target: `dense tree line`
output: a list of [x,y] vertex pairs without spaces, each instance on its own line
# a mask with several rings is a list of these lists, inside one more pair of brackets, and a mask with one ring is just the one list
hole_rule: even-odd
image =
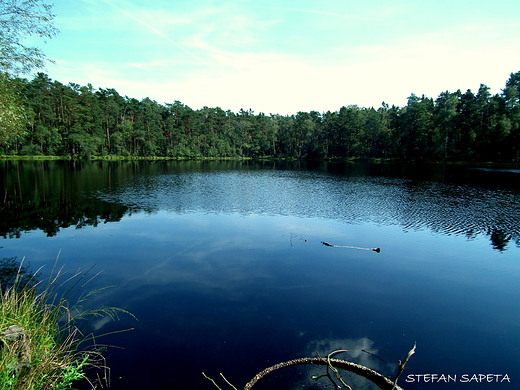
[[425,96],[410,95],[406,107],[390,106],[384,103],[380,108],[364,108],[352,105],[328,112],[299,112],[291,116],[256,114],[251,110],[241,110],[237,113],[216,108],[192,109],[178,101],[163,105],[147,98],[140,100],[123,96],[113,89],[95,89],[92,85],[82,86],[72,83],[65,85],[40,72],[31,81],[19,78],[15,80],[25,107],[28,123],[24,135],[0,145],[0,153],[29,155],[98,156],[158,156],[184,158],[215,157],[259,157],[328,158],[399,158],[407,160],[520,162],[520,72],[511,74],[500,94],[491,95],[487,86],[481,84],[477,93],[470,91],[442,92],[436,100]]

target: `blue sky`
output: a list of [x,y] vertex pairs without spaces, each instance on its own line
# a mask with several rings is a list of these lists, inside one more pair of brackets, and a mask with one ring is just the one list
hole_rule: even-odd
[[411,93],[437,98],[440,92],[472,89],[476,93],[481,82],[490,87],[492,93],[499,93],[510,73],[520,71],[520,0],[396,0],[392,1],[372,0],[191,0],[54,0],[55,26],[61,31],[57,37],[40,46],[55,63],[48,65],[45,71],[50,77],[63,83],[91,84],[96,88],[115,88],[120,94],[139,99],[148,97],[162,104],[178,100],[194,109],[217,106],[237,112],[242,108],[265,113],[293,114],[299,111],[336,111],[342,106],[356,104],[362,107],[380,107],[383,101],[403,107]]

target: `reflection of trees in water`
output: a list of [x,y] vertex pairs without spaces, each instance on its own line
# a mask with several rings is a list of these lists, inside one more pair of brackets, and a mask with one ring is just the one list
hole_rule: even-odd
[[470,168],[462,166],[386,164],[333,164],[328,171],[352,178],[358,176],[362,183],[369,175],[368,186],[357,185],[355,193],[343,202],[345,212],[341,213],[345,220],[360,221],[362,217],[352,219],[352,215],[369,215],[368,220],[383,224],[397,223],[406,230],[411,229],[420,230],[425,228],[440,234],[465,236],[469,239],[473,239],[480,235],[488,236],[494,249],[502,251],[512,242],[520,246],[520,194],[519,187],[520,177],[519,170],[511,169]]
[[396,224],[405,229],[428,229],[436,233],[462,235],[470,239],[483,235],[488,236],[494,249],[505,251],[512,241],[520,247],[520,193],[517,182],[518,174],[500,171],[494,172],[457,167],[431,166],[406,166],[394,164],[336,163],[298,161],[294,162],[210,161],[155,161],[0,161],[0,192],[4,201],[0,205],[0,236],[19,237],[23,231],[38,229],[53,237],[61,228],[72,226],[79,228],[117,221],[133,209],[151,212],[161,209],[182,213],[192,210],[218,210],[222,212],[254,213],[259,212],[269,215],[288,215],[340,219],[348,223],[374,222],[380,224]]
[[439,183],[424,183],[420,184],[407,185],[407,191],[396,197],[403,197],[402,202],[397,202],[397,217],[404,229],[420,229],[427,228],[435,233],[463,235],[472,240],[479,235],[485,235],[489,237],[493,248],[501,251],[506,250],[508,245],[511,241],[520,247],[520,210],[517,205],[520,201],[520,194],[511,190],[500,190]]
[[78,162],[52,161],[4,161],[0,167],[1,176],[0,185],[0,192],[2,199],[0,210],[0,235],[4,237],[19,238],[24,231],[37,230],[42,230],[49,236],[54,236],[63,228],[74,226],[79,229],[88,226],[96,226],[101,222],[110,222],[119,221],[127,210],[125,206],[103,202],[88,196],[90,192],[100,188],[104,188],[112,180],[110,176],[112,172],[101,165]]
[[37,230],[41,230],[49,236],[54,236],[63,228],[74,226],[78,229],[88,226],[96,226],[101,222],[105,223],[119,221],[124,214],[127,208],[123,206],[111,204],[105,204],[98,202],[90,202],[86,199],[85,203],[72,208],[68,207],[61,199],[57,198],[36,204],[22,202],[16,203],[14,207],[4,207],[0,212],[0,235],[4,237],[15,238],[19,238],[24,231]]
[[[143,162],[128,160],[118,161],[0,161],[0,237],[19,238],[24,231],[41,230],[49,236],[54,236],[63,228],[74,226],[79,229],[88,226],[96,226],[100,223],[117,222],[128,212],[130,208],[117,202],[102,202],[96,195],[101,190],[109,194],[125,183],[131,183],[136,176],[149,177],[169,173],[183,173],[197,171],[212,171],[222,164],[214,161],[188,161],[180,163],[174,161],[156,162]],[[226,170],[239,169],[252,163],[245,161],[232,161],[226,164]]]
[[[492,229],[492,231],[490,235],[491,241],[493,248],[498,250],[503,251],[506,249],[507,245],[512,238],[512,235],[500,229]],[[520,246],[520,242],[517,236],[516,242],[517,246]]]
[[38,275],[33,274],[27,266],[24,266],[18,262],[16,257],[11,257],[9,258],[0,258],[0,291],[4,291],[15,286],[19,289],[29,286],[34,286],[37,282]]

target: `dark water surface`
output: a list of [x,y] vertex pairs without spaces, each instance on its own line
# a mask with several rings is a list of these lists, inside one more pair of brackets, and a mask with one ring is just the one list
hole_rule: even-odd
[[[520,170],[509,169],[322,163],[183,162],[0,162],[0,258],[12,257],[25,258],[35,270],[46,263],[43,273],[50,272],[56,255],[71,274],[79,268],[103,272],[89,284],[91,288],[115,285],[86,303],[91,306],[112,305],[131,311],[139,321],[123,315],[116,321],[101,317],[91,326],[98,334],[131,327],[135,330],[98,340],[121,348],[109,348],[105,354],[113,389],[215,389],[202,372],[220,381],[220,371],[239,388],[265,367],[292,358],[327,354],[336,349],[352,349],[351,354],[338,356],[372,367],[386,375],[394,375],[396,364],[417,341],[417,349],[399,382],[406,389],[519,389],[520,381]],[[325,372],[319,368],[291,368],[275,372],[258,383],[258,389],[333,389],[327,378],[310,379]],[[321,242],[366,248],[381,248],[381,252],[323,246]],[[354,388],[371,388],[351,378]],[[434,382],[421,374],[437,374]],[[375,356],[361,351],[368,348]]]

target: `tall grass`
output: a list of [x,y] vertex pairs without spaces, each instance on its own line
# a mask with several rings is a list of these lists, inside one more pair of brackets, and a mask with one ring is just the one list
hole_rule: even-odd
[[[107,378],[106,367],[101,353],[103,348],[96,343],[96,338],[91,334],[87,334],[81,329],[87,329],[90,321],[97,316],[108,315],[114,317],[120,312],[127,312],[118,308],[104,307],[83,312],[80,305],[100,290],[92,291],[86,294],[80,294],[73,304],[67,299],[77,290],[81,290],[92,278],[81,285],[87,274],[79,271],[67,279],[62,267],[58,271],[56,263],[48,280],[36,282],[37,272],[28,278],[21,263],[12,282],[0,286],[0,390],[69,390],[74,382],[81,379],[88,381],[93,386],[107,384],[107,379],[101,382],[101,377]],[[89,379],[86,374],[86,369],[97,367],[105,370],[104,374],[95,379]]]

